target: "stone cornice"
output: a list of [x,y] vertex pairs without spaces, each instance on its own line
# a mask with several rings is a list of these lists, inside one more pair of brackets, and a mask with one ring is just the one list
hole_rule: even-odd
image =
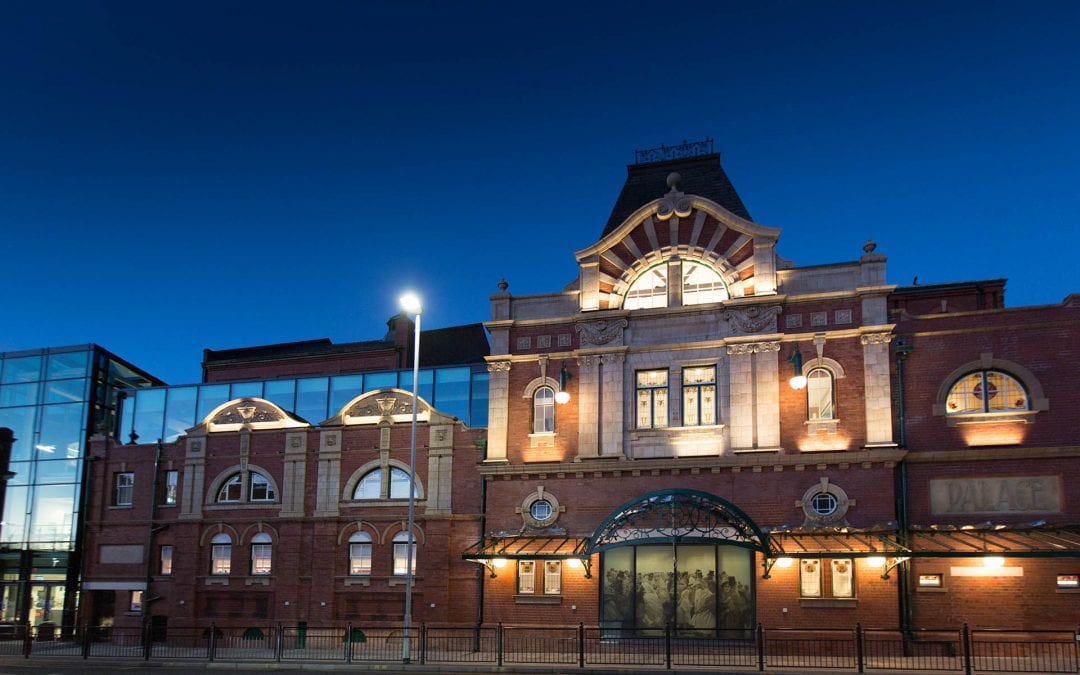
[[635,471],[704,471],[717,472],[726,471],[761,470],[770,466],[772,471],[781,471],[788,468],[798,471],[821,465],[844,466],[892,465],[909,455],[906,451],[895,449],[875,449],[869,450],[815,453],[787,454],[769,453],[711,457],[694,457],[628,460],[608,458],[598,459],[585,459],[579,462],[561,462],[526,464],[486,464],[478,467],[479,474],[486,477],[538,475],[543,474],[547,476],[607,473],[629,473]]
[[1080,457],[1080,446],[1041,447],[1035,448],[1017,446],[1019,447],[979,448],[968,448],[956,450],[926,451],[919,451],[909,450],[906,459],[909,463],[969,462],[974,461],[1009,460],[1067,459]]

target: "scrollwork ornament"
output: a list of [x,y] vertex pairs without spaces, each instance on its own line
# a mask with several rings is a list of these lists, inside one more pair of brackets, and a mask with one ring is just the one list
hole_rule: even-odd
[[754,333],[759,332],[773,324],[780,311],[779,307],[760,308],[756,307],[750,307],[745,309],[724,311],[723,318],[731,324],[739,331],[746,333]]
[[865,334],[859,337],[861,344],[865,346],[868,345],[887,344],[891,342],[893,335],[889,333],[876,333],[872,334]]
[[577,324],[576,329],[579,334],[580,340],[584,344],[600,346],[622,341],[624,329],[628,326],[628,321],[624,318],[611,320],[597,321]]
[[507,361],[500,361],[496,362],[488,363],[487,368],[489,373],[508,373],[511,368],[511,362]]

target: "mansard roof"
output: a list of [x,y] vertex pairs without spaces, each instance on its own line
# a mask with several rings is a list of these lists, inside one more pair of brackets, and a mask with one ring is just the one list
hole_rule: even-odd
[[667,177],[673,172],[680,173],[679,189],[687,194],[693,194],[706,198],[747,221],[753,221],[749,213],[721,165],[719,152],[694,157],[631,165],[627,166],[627,178],[601,235],[601,239],[617,228],[637,209],[668,191]]

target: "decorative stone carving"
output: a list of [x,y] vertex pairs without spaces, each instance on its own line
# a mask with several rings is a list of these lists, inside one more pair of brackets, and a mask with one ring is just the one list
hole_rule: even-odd
[[625,359],[625,354],[621,352],[616,353],[602,354],[601,359],[603,364],[616,365],[624,363]]
[[681,176],[677,173],[671,173],[667,178],[667,183],[671,190],[666,194],[659,204],[656,217],[660,220],[669,220],[673,215],[683,218],[687,217],[692,211],[692,200],[682,192],[677,189],[677,183],[681,180]]
[[859,337],[862,345],[888,344],[893,339],[893,335],[888,333],[876,333],[872,334],[865,334]]
[[262,422],[276,422],[282,420],[283,416],[276,410],[246,401],[244,403],[229,407],[219,412],[210,422],[217,425],[228,424],[240,424]]
[[374,399],[368,398],[359,401],[348,409],[345,414],[346,417],[385,417],[393,415],[401,415],[411,413],[412,409],[412,395],[390,393],[386,396]]
[[775,306],[770,308],[750,307],[745,309],[727,310],[723,313],[723,318],[731,324],[739,331],[743,333],[755,333],[760,332],[771,325],[780,312],[780,308]]
[[779,341],[770,341],[768,342],[746,343],[735,344],[727,346],[727,353],[730,355],[743,355],[757,353],[777,352],[781,349]]
[[623,318],[619,319],[589,322],[576,324],[576,328],[582,344],[599,346],[622,341],[624,329],[628,326],[628,321]]
[[511,365],[510,361],[489,362],[487,367],[489,373],[505,373],[510,371]]

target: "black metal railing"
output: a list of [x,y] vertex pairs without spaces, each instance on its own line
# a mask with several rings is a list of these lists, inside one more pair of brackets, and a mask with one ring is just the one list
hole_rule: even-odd
[[216,625],[166,626],[147,625],[142,628],[32,626],[4,624],[0,633],[0,656],[88,659],[176,660],[242,662],[339,662],[401,663],[407,644],[409,662],[437,664],[532,665],[578,668],[628,666],[638,669],[668,669],[686,666],[711,668],[776,669],[830,669],[862,673],[878,670],[980,673],[1001,672],[1080,673],[1080,630],[972,630],[968,628],[903,630],[856,626],[852,629],[744,628],[686,629],[671,626],[647,630],[592,626],[459,625],[420,625],[407,632],[400,626],[335,625],[286,627],[280,624],[237,627]]

